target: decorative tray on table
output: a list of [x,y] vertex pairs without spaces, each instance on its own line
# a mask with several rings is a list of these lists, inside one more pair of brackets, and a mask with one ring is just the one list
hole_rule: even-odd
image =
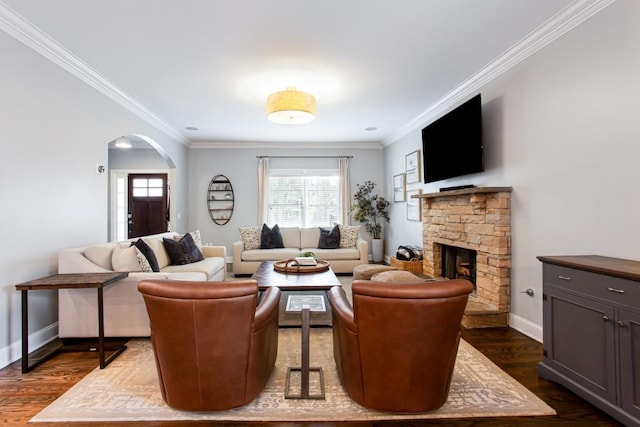
[[304,264],[304,261],[300,262],[294,258],[292,259],[287,259],[276,261],[274,263],[274,270],[281,272],[290,273],[309,273],[320,272],[328,270],[330,265],[328,261],[322,260],[315,260],[315,264],[307,265]]

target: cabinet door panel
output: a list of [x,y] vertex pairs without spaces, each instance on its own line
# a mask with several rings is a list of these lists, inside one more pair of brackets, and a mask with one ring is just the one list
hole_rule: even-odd
[[623,322],[624,326],[618,326],[620,345],[620,368],[621,390],[621,406],[628,412],[640,420],[640,313],[627,310],[619,310],[618,320]]
[[615,370],[614,313],[612,306],[565,292],[548,285],[545,289],[547,296],[545,309],[552,320],[549,338],[551,341],[549,358],[552,365],[567,376],[596,394],[612,402],[616,402]]

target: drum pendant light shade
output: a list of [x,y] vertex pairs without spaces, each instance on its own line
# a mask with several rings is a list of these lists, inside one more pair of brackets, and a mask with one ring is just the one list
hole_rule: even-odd
[[298,91],[293,87],[288,87],[287,90],[274,93],[268,96],[267,103],[267,116],[270,121],[280,124],[290,124],[292,125],[309,123],[315,119],[316,109],[316,100],[314,96],[305,92]]

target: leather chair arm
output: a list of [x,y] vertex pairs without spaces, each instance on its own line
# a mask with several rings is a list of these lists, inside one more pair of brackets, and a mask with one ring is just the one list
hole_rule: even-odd
[[354,319],[353,308],[347,298],[344,289],[341,287],[336,286],[331,288],[328,292],[328,296],[331,302],[332,309],[335,316],[339,317],[343,326],[350,332],[356,334],[358,329]]
[[280,296],[281,294],[280,289],[276,287],[271,287],[266,290],[261,301],[257,306],[253,326],[253,332],[258,331],[267,326],[272,316],[273,312],[279,309]]

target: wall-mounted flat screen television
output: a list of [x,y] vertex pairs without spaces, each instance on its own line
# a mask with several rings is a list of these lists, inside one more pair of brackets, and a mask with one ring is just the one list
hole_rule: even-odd
[[479,94],[425,127],[422,131],[424,183],[428,183],[484,171],[482,128],[482,116],[481,95]]

